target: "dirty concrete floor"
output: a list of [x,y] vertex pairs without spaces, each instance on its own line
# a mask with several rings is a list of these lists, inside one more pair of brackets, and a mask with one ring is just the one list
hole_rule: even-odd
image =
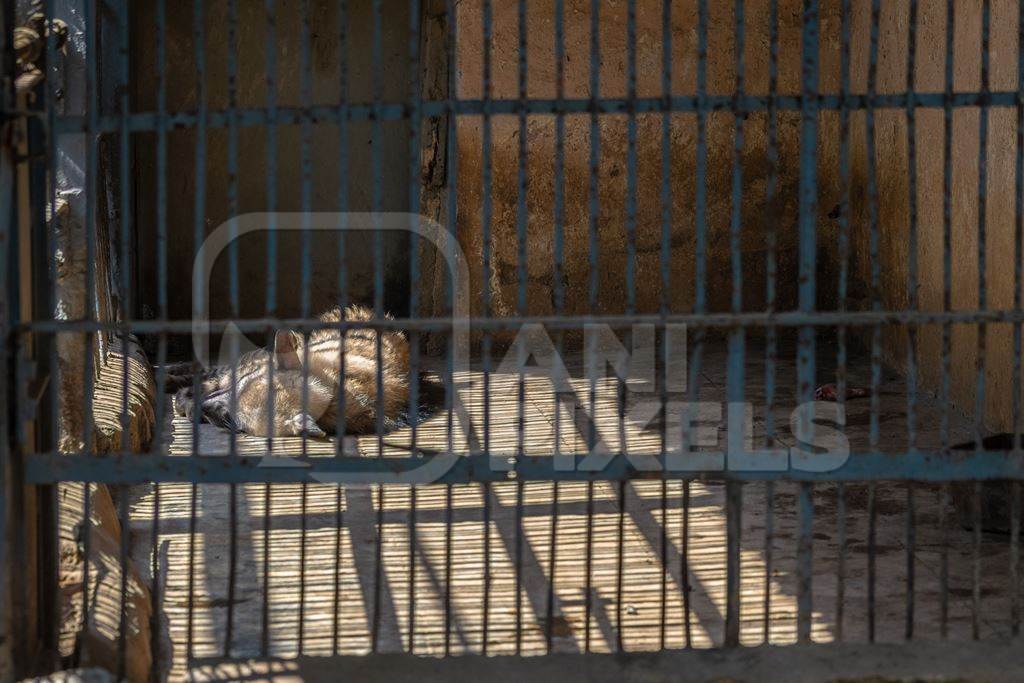
[[[726,555],[725,486],[712,481],[634,481],[625,486],[625,507],[620,512],[618,484],[594,483],[589,506],[587,483],[561,483],[557,489],[548,482],[495,484],[489,490],[489,544],[485,551],[485,493],[481,485],[426,485],[415,489],[415,523],[411,523],[412,491],[408,486],[368,487],[326,484],[237,486],[166,484],[159,487],[159,538],[152,539],[154,489],[141,487],[132,511],[133,550],[139,566],[148,567],[151,550],[157,548],[168,641],[166,657],[172,678],[210,675],[209,661],[227,653],[235,659],[369,653],[411,651],[422,654],[480,653],[486,638],[488,654],[544,653],[548,631],[553,652],[614,651],[641,651],[722,644],[724,634]],[[948,552],[948,628],[951,639],[972,638],[972,533],[960,528],[938,485],[877,485],[876,639],[902,642],[908,617],[907,501],[914,500],[913,636],[927,641],[940,638],[942,556]],[[782,483],[744,485],[741,545],[741,643],[792,644],[796,639],[797,485]],[[835,485],[814,486],[812,640],[865,642],[868,634],[867,485],[845,486],[845,543],[841,552],[836,508],[840,493]],[[541,373],[526,373],[523,421],[526,453],[584,450],[585,434],[567,411],[557,413],[551,382]],[[1000,639],[1010,636],[1009,538],[985,534],[981,548],[980,637]],[[488,393],[491,449],[515,451],[518,420],[516,373],[492,374]],[[897,453],[906,446],[906,398],[898,379],[882,376],[880,425],[883,448]],[[703,354],[700,400],[724,402],[727,360],[724,349],[708,345]],[[754,407],[755,441],[764,433],[764,352],[754,343],[748,344],[747,394]],[[619,437],[614,384],[599,384],[595,425],[613,450]],[[793,405],[795,363],[788,352],[777,362],[776,423],[784,426]],[[918,408],[920,447],[938,447],[941,404],[922,394]],[[472,371],[460,393],[478,439],[482,440],[484,395],[480,373]],[[854,450],[867,448],[869,401],[850,401],[847,433]],[[441,410],[419,425],[417,443],[426,448],[445,448],[448,418]],[[659,452],[660,429],[626,425],[629,453]],[[199,427],[200,454],[226,453],[227,434],[209,425]],[[191,424],[174,419],[168,451],[186,454],[191,444]],[[383,439],[384,455],[408,452],[408,428]],[[229,600],[232,506],[237,525],[234,601]],[[346,449],[376,456],[377,438],[346,439]],[[243,453],[262,453],[264,441],[243,435],[236,446]],[[850,368],[850,382],[866,386],[871,374],[864,363]],[[951,440],[967,438],[969,423],[954,413]],[[334,454],[333,441],[307,443],[311,456]],[[298,439],[275,442],[275,452],[299,452]],[[827,348],[822,354],[820,377],[830,380]],[[837,600],[841,557],[845,576],[842,601]],[[775,533],[765,542],[769,506]],[[466,453],[471,446],[456,437],[453,447]],[[194,494],[195,536],[189,534]]]

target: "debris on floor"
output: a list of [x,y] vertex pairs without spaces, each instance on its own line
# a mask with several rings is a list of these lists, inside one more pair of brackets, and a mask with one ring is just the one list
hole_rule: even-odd
[[[819,386],[814,393],[814,399],[817,401],[823,401],[834,402],[839,400],[839,389],[837,385],[833,383],[829,383]],[[870,389],[859,387],[855,387],[847,386],[845,399],[847,400],[870,397],[871,393]]]

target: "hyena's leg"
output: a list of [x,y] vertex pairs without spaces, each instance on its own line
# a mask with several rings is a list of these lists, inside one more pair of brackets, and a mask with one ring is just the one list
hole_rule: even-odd
[[192,388],[190,385],[179,388],[176,393],[173,401],[175,414],[179,416],[190,416],[193,403]]

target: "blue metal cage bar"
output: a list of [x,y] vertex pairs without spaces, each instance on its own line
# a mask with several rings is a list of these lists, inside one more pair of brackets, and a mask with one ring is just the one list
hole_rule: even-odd
[[[225,453],[199,455],[201,413],[192,413],[190,456],[131,453],[129,446],[129,363],[121,363],[118,445],[111,453],[93,453],[93,405],[87,399],[82,449],[58,452],[60,396],[50,389],[49,430],[39,444],[27,444],[27,411],[3,435],[21,451],[24,484],[154,484],[153,574],[160,528],[160,484],[189,483],[186,656],[195,657],[199,486],[230,484],[226,632],[219,651],[228,659],[237,647],[239,484],[265,483],[260,652],[272,655],[271,484],[301,483],[297,650],[304,651],[308,588],[307,484],[337,483],[332,649],[339,652],[343,502],[347,483],[373,484],[377,497],[369,651],[381,650],[386,501],[397,483],[409,487],[406,651],[417,651],[417,484],[445,484],[442,654],[453,653],[454,485],[481,484],[483,530],[482,654],[489,654],[493,483],[514,482],[512,557],[514,654],[524,653],[525,586],[532,541],[523,526],[528,483],[552,482],[551,533],[545,540],[553,577],[559,560],[560,483],[587,482],[583,652],[592,651],[595,571],[595,483],[613,483],[615,509],[614,650],[625,651],[626,517],[633,480],[660,480],[660,648],[667,647],[669,481],[682,480],[680,568],[685,645],[691,646],[689,515],[691,481],[725,482],[725,603],[722,645],[741,645],[744,513],[755,505],[745,484],[765,482],[764,579],[774,575],[776,482],[796,482],[796,639],[812,642],[815,484],[837,484],[835,634],[842,641],[850,565],[844,484],[868,482],[865,616],[868,641],[876,640],[879,528],[877,486],[884,481],[906,485],[902,532],[906,596],[902,633],[912,640],[922,619],[917,566],[919,485],[941,483],[938,526],[947,534],[951,486],[967,485],[972,503],[971,632],[979,639],[982,619],[982,484],[1011,481],[1009,574],[1015,587],[1009,603],[1013,634],[1019,632],[1019,544],[1024,457],[1020,446],[1024,181],[1024,47],[1018,46],[1018,89],[992,89],[990,1],[981,3],[980,86],[954,89],[954,2],[947,2],[944,90],[918,91],[919,2],[909,0],[904,93],[878,92],[883,2],[871,0],[865,92],[855,92],[851,80],[851,0],[840,3],[838,92],[822,92],[822,2],[802,2],[799,92],[779,94],[779,3],[768,3],[768,93],[754,93],[747,68],[748,2],[734,0],[732,54],[713,53],[709,46],[712,3],[696,0],[695,92],[676,93],[672,0],[662,2],[660,95],[639,95],[638,15],[649,8],[628,0],[625,9],[624,97],[602,97],[603,4],[590,0],[586,40],[588,97],[566,96],[566,1],[555,0],[553,29],[554,97],[534,97],[532,4],[515,3],[515,96],[495,97],[495,6],[482,0],[480,97],[463,97],[457,1],[408,0],[408,82],[399,99],[385,95],[384,2],[371,0],[368,26],[354,25],[348,1],[336,3],[336,41],[340,56],[338,102],[315,105],[313,3],[299,2],[299,106],[281,104],[285,78],[278,65],[282,8],[273,0],[264,3],[266,104],[239,106],[239,1],[227,0],[227,107],[210,103],[210,6],[197,0],[190,7],[197,106],[183,111],[168,107],[168,6],[159,0],[156,12],[156,106],[152,111],[134,107],[129,3],[119,2],[110,27],[93,0],[84,0],[87,111],[64,113],[48,80],[36,105],[4,103],[4,117],[25,119],[43,142],[46,171],[32,180],[33,247],[45,246],[46,267],[55,270],[56,249],[46,216],[56,214],[57,149],[62,140],[86,135],[86,308],[84,316],[56,319],[56,275],[29,320],[4,319],[5,353],[29,354],[58,382],[57,335],[85,335],[85,395],[94,395],[98,345],[134,334],[157,336],[156,414],[164,414],[168,336],[194,333],[193,320],[172,319],[168,302],[168,138],[175,129],[195,130],[193,255],[206,238],[207,178],[219,172],[207,148],[210,133],[225,129],[228,213],[241,212],[242,134],[253,127],[265,131],[266,294],[263,318],[240,319],[244,287],[235,239],[228,250],[230,317],[211,320],[202,334],[296,332],[308,342],[316,331],[374,332],[376,387],[384,385],[383,331],[401,330],[411,338],[411,378],[420,375],[423,340],[442,337],[446,450],[426,454],[415,418],[406,455],[388,458],[383,392],[375,394],[376,458],[352,456],[338,437],[331,457],[310,457],[304,431],[301,457],[284,461],[241,455],[233,431]],[[624,332],[649,324],[665,349],[674,326],[691,328],[686,410],[696,410],[716,333],[726,339],[727,452],[691,451],[693,419],[677,429],[691,462],[670,451],[666,380],[658,387],[660,447],[656,456],[631,454],[626,432],[626,381],[620,377],[614,394],[619,446],[595,469],[591,457],[563,452],[559,437],[567,417],[556,407],[552,453],[528,453],[526,350],[518,346],[514,444],[493,444],[491,402],[496,337],[536,324],[554,332],[560,357],[568,334],[598,323]],[[394,121],[408,138],[408,204],[414,217],[423,207],[423,122],[441,121],[436,141],[444,183],[439,220],[454,246],[460,236],[460,122],[479,119],[481,126],[480,289],[471,293],[484,393],[482,431],[472,432],[471,455],[454,457],[460,420],[452,319],[457,309],[454,275],[444,274],[441,314],[424,311],[420,238],[413,232],[408,259],[409,316],[385,317],[385,140]],[[338,231],[337,304],[348,305],[349,262],[358,257],[372,263],[372,319],[328,322],[313,317],[314,130],[325,124],[337,131],[339,186],[330,190],[347,227],[351,217],[349,138],[358,125],[370,130],[368,213],[356,217],[374,229],[370,254],[353,254]],[[810,405],[822,380],[823,333],[834,330],[836,404],[845,411],[853,344],[867,345],[870,389],[867,442],[828,472],[809,467],[797,446],[786,450],[776,409],[787,398],[779,380],[784,335],[795,338],[795,402]],[[1016,109],[1013,305],[991,305],[990,117],[993,109]],[[884,194],[878,160],[881,114],[903,115],[908,196],[906,306],[887,311],[883,286]],[[954,307],[953,118],[963,110],[978,112],[976,305]],[[920,297],[919,116],[928,109],[943,112],[942,310],[925,310]],[[693,301],[690,313],[672,309],[673,116],[693,116]],[[133,289],[133,234],[137,228],[132,157],[141,135],[153,133],[156,141],[156,319],[142,319]],[[553,274],[550,313],[534,308],[529,295],[536,233],[532,210],[534,152],[529,143],[530,124],[540,116],[552,120],[554,136],[551,241]],[[765,115],[767,163],[764,204],[773,215],[763,254],[765,310],[749,311],[744,294],[751,283],[744,241],[747,193],[744,154],[753,114]],[[641,255],[639,118],[659,116],[661,182],[658,188],[657,312],[642,312],[637,286]],[[712,151],[716,115],[730,116],[727,310],[712,310]],[[833,311],[820,307],[823,238],[820,231],[821,139],[833,114],[838,125],[837,297]],[[775,222],[783,188],[779,115],[798,120],[794,310],[780,310],[781,226]],[[984,447],[987,375],[997,325],[1012,325],[1012,444],[1005,449]],[[886,329],[905,333],[906,445],[886,450],[880,418]],[[952,449],[953,327],[976,327],[971,449]],[[784,459],[782,467],[742,467],[731,453],[747,455],[742,435],[732,431],[733,410],[749,398],[748,384],[764,380],[766,448]],[[924,326],[940,326],[941,447],[920,445],[925,371],[916,352]],[[580,226],[567,225],[566,118],[574,114],[587,128],[585,214]],[[514,218],[496,224],[493,119],[515,119]],[[97,260],[101,201],[116,203],[117,310],[106,318],[94,304],[105,284]],[[625,119],[624,200],[617,206],[602,194],[605,122]],[[861,180],[866,224],[865,254],[854,253],[852,202],[853,117],[862,117],[867,152]],[[277,150],[288,126],[299,129],[299,214],[276,214],[285,169]],[[445,15],[441,93],[424,91],[424,23],[435,10]],[[567,236],[570,226],[586,237],[585,306],[567,310]],[[370,101],[352,101],[348,54],[354,30],[371,36]],[[492,283],[503,238],[514,244],[514,314],[497,316]],[[121,536],[117,673],[126,674],[129,537]],[[299,278],[280,273],[276,228],[297,221],[302,229]],[[622,264],[604,250],[604,220],[613,211],[623,215]],[[551,580],[543,604],[545,652],[554,652],[558,595]],[[728,58],[735,67],[732,93],[711,93],[708,67]],[[948,547],[940,557],[940,617],[943,637],[950,617]],[[621,313],[608,313],[600,294],[621,266]],[[764,331],[764,378],[746,368],[753,336]],[[295,278],[301,287],[299,317],[289,317],[279,294]],[[598,412],[597,369],[590,366],[584,408]],[[591,453],[603,440],[593,418],[580,430]],[[799,434],[814,434],[814,413],[801,411],[792,418]],[[427,483],[412,478],[430,459],[446,465]],[[302,414],[309,408],[309,343],[304,348]],[[865,306],[855,311],[851,294],[858,273],[865,277]],[[118,48],[114,56],[98,51],[100,26]],[[268,363],[268,421],[273,413],[275,363]],[[763,596],[763,631],[768,641],[773,596]],[[345,433],[346,392],[338,385],[339,433]],[[123,528],[131,524],[127,495],[116,511]],[[24,400],[24,391],[4,386],[3,402]],[[420,384],[411,380],[411,405],[418,411]],[[87,558],[92,550],[88,523],[81,538]],[[238,337],[228,335],[234,373]],[[231,381],[231,411],[237,411],[237,381]],[[154,616],[163,599],[158,588],[151,594]],[[89,520],[91,497],[85,486],[83,515]],[[166,426],[158,418],[155,438],[159,444]],[[192,390],[201,397],[201,376],[195,374]],[[52,37],[46,59],[58,62]],[[161,627],[153,616],[153,647]],[[706,463],[721,454],[721,469]]]

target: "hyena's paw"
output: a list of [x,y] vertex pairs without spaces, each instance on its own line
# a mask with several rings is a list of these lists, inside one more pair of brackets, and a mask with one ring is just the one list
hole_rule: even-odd
[[298,436],[302,436],[304,431],[308,437],[322,438],[327,436],[326,432],[320,427],[311,415],[302,413],[298,413],[284,422],[283,428],[285,435]]

